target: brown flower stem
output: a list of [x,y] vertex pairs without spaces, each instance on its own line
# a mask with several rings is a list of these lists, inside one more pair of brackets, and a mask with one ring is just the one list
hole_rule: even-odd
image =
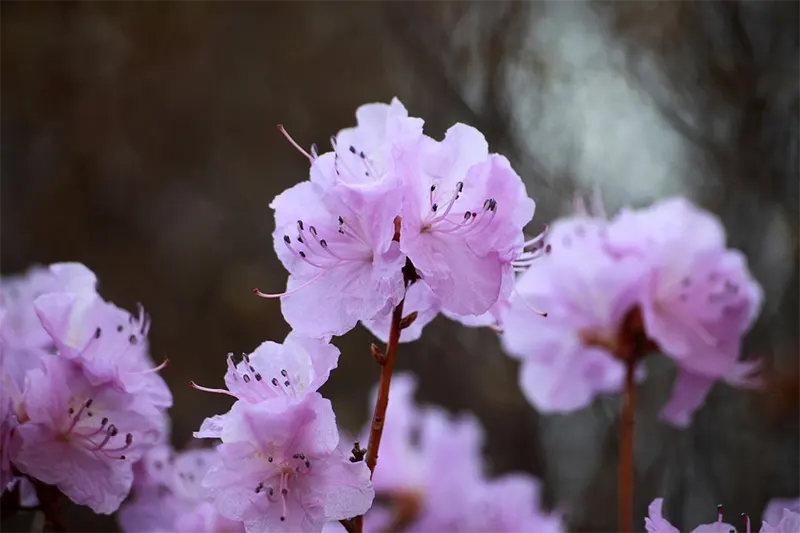
[[634,378],[636,363],[634,358],[629,358],[625,363],[626,368],[625,385],[625,392],[620,429],[620,451],[619,474],[618,525],[620,533],[633,533],[633,487],[634,483],[633,474],[633,443],[635,392],[636,388]]
[[372,478],[377,463],[378,451],[382,436],[386,412],[388,405],[389,393],[394,365],[401,331],[402,314],[404,305],[404,299],[393,309],[391,327],[388,341],[381,367],[377,397],[372,419],[368,446],[365,460]]
[[59,505],[61,497],[60,491],[55,487],[43,483],[37,480],[29,478],[35,488],[38,500],[45,519],[44,531],[65,532],[67,531],[60,517],[59,510]]

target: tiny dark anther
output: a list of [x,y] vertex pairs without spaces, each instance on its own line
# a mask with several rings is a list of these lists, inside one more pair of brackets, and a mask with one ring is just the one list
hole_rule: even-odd
[[280,521],[283,521],[281,522],[285,521],[285,516],[281,516],[280,519]]
[[315,226],[314,227],[313,225],[309,227],[309,231],[315,236],[317,235],[317,232]]
[[470,211],[466,211],[464,214],[464,220],[470,219],[471,213]]
[[262,381],[262,375],[260,373],[256,373],[255,376],[256,381]]
[[90,408],[93,403],[93,400],[94,399],[90,398],[86,400],[85,404],[84,404],[86,408]]
[[304,226],[302,220],[298,220],[297,223],[298,228],[302,231],[304,228]]
[[299,255],[303,258],[307,257],[306,256],[306,255],[303,251],[299,251]]
[[131,445],[133,441],[133,436],[131,433],[127,433],[126,436],[126,445]]
[[279,380],[278,382],[277,378],[272,378],[272,380],[271,381],[274,386],[279,386]]
[[100,327],[99,327],[95,329],[94,337],[97,339],[99,339],[101,335],[102,331]]
[[289,387],[290,385],[290,381],[286,380],[284,383],[284,386]]
[[122,455],[118,458],[121,460],[125,460],[126,458],[126,456],[124,455]]
[[87,411],[87,417],[91,417],[93,416],[93,412],[91,411]]
[[435,202],[432,206],[432,211],[435,212],[436,212],[438,208],[438,204],[436,203]]
[[305,464],[306,468],[310,468],[310,462],[309,460],[305,460]]
[[327,243],[325,239],[321,239],[320,241],[320,245],[324,248],[327,247]]
[[249,383],[251,380],[249,375],[245,374],[243,375],[243,379],[245,383]]
[[304,243],[302,236],[298,236],[297,239],[298,242],[302,244]]
[[360,152],[359,153],[360,158],[365,159],[365,157],[366,157],[364,152],[362,151]]
[[544,249],[546,254],[550,254],[552,250],[552,246],[549,244],[547,244]]
[[342,216],[338,216],[338,222],[340,225],[344,224],[344,220]]
[[271,456],[268,457],[268,462],[272,463],[273,461],[273,457]]
[[118,325],[116,329],[118,333],[123,331],[124,327],[123,325]]
[[349,149],[350,152],[354,154],[356,154],[356,150],[354,146],[350,146]]
[[463,188],[463,182],[458,182],[457,185],[456,189],[458,193],[462,192]]
[[430,191],[433,192],[435,191],[436,187],[436,185],[434,184],[432,185],[431,186]]
[[289,236],[288,235],[284,235],[283,239],[286,244],[290,244],[291,242],[291,240]]
[[109,428],[108,432],[112,437],[117,435],[118,434],[118,430],[117,427],[112,424]]
[[74,408],[69,408],[68,410],[68,414],[73,415],[75,411]]
[[280,373],[281,373],[282,376],[287,377],[288,377],[288,373],[285,369],[281,369]]
[[131,334],[128,339],[130,344],[134,345],[137,344],[138,340],[138,338],[133,334]]
[[282,495],[287,495],[288,493],[288,489],[284,488],[280,490]]
[[108,423],[109,419],[106,417],[104,417],[101,421],[101,427],[103,427]]

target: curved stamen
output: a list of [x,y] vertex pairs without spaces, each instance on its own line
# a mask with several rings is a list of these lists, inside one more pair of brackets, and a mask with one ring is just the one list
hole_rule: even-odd
[[[282,124],[278,124],[277,127],[278,129],[289,142],[302,154],[312,162],[316,159],[303,149],[288,133]],[[315,146],[312,146],[312,154],[314,151]]]
[[218,389],[210,388],[198,385],[194,381],[190,381],[189,384],[192,387],[198,390],[211,393],[227,395],[235,398],[236,396],[229,391],[224,389]]
[[523,304],[526,307],[531,311],[540,316],[544,318],[548,316],[548,313],[539,310],[533,307],[527,302],[522,294],[517,291],[516,287],[514,287],[513,292],[515,294],[519,297],[519,299]]
[[162,363],[150,369],[138,372],[134,372],[129,374],[136,375],[143,375],[151,373],[158,372],[168,366],[170,360],[165,359]]
[[256,288],[253,289],[253,293],[258,296],[264,298],[278,298],[290,295],[295,293],[307,287],[316,281],[325,274],[328,272],[324,268],[322,271],[306,282],[301,285],[290,290],[284,292],[275,294],[264,293],[260,291]]

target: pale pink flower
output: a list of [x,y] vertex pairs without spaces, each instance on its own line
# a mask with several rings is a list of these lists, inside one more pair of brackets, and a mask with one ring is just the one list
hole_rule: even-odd
[[121,391],[109,384],[94,385],[79,364],[57,356],[47,355],[42,358],[42,368],[28,372],[23,400],[25,417],[15,431],[14,438],[19,449],[11,460],[21,471],[59,489],[76,503],[86,505],[98,513],[107,514],[115,511],[129,492],[133,478],[132,465],[145,451],[160,440],[163,427],[162,418],[153,416],[154,408],[147,403],[147,398]]
[[374,494],[369,478],[369,471],[364,462],[352,463],[338,448],[339,435],[330,403],[317,393],[309,393],[299,403],[288,397],[277,398],[255,404],[239,401],[235,403],[220,430],[219,460],[210,468],[202,483],[218,512],[229,519],[244,522],[247,533],[274,531],[297,532],[320,532],[325,522],[344,519],[362,514],[371,506]]
[[[596,395],[620,391],[624,375],[624,365],[606,349],[589,341],[590,336],[615,338],[625,316],[636,303],[644,273],[641,261],[615,256],[604,248],[605,220],[578,216],[557,221],[549,230],[548,243],[552,248],[548,254],[532,263],[519,276],[508,307],[503,316],[502,344],[507,352],[522,363],[519,379],[521,388],[530,402],[541,411],[547,413],[566,412],[588,406]],[[539,309],[547,310],[546,318]]]
[[[663,498],[657,498],[648,506],[649,516],[645,518],[645,528],[648,533],[681,533],[678,529],[670,524],[662,515]],[[718,521],[712,523],[700,525],[693,529],[690,533],[726,533],[737,531],[733,526],[722,521],[722,512],[718,511]]]
[[794,533],[800,531],[800,499],[773,499],[768,505],[763,514],[762,527],[759,533]]
[[504,275],[510,271],[512,261],[519,258],[524,244],[522,229],[532,218],[535,204],[528,196],[524,185],[505,157],[488,153],[488,144],[478,130],[462,124],[457,124],[448,130],[444,140],[440,142],[424,137],[417,153],[411,152],[400,157],[405,188],[402,207],[401,249],[410,259],[423,279],[440,299],[443,309],[461,315],[479,315],[487,311],[499,298]]
[[662,417],[679,426],[688,426],[692,413],[701,405],[715,380],[722,378],[735,385],[752,386],[756,383],[747,378],[759,367],[758,361],[739,362],[741,339],[757,317],[763,298],[762,289],[749,273],[744,255],[726,248],[724,229],[715,217],[681,198],[673,198],[658,202],[645,209],[622,211],[610,224],[608,230],[608,245],[611,252],[637,258],[647,265],[648,274],[638,299],[648,336],[655,341],[664,353],[675,360],[679,368],[672,397],[662,411]]

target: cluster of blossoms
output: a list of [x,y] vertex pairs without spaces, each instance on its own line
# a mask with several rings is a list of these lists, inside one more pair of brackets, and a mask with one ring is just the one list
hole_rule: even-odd
[[415,324],[403,331],[401,341],[418,339],[423,327],[440,312],[468,322],[485,320],[508,295],[513,285],[514,265],[537,256],[539,239],[525,240],[522,229],[532,218],[535,206],[522,181],[502,155],[490,154],[482,133],[461,123],[450,128],[441,142],[422,133],[423,121],[410,116],[397,99],[390,104],[368,104],[357,109],[357,127],[342,130],[332,139],[333,151],[319,155],[314,146],[309,154],[298,147],[311,161],[310,179],[283,192],[271,203],[276,220],[275,250],[290,274],[286,293],[280,295],[284,317],[295,330],[314,337],[345,334],[360,321],[384,341],[388,336],[392,309],[406,298],[406,310],[417,313]]
[[[368,532],[395,531],[400,530],[411,533],[464,532],[561,532],[562,525],[559,517],[543,513],[539,508],[539,485],[536,479],[524,473],[513,473],[490,479],[485,475],[481,450],[483,443],[483,429],[473,416],[461,415],[454,418],[441,408],[416,406],[414,402],[416,383],[411,374],[399,374],[393,378],[391,395],[380,453],[380,467],[376,469],[373,479],[376,495],[376,504],[365,516],[364,530]],[[362,437],[366,438],[370,428],[366,428]]]
[[[757,362],[739,362],[740,341],[758,313],[763,296],[742,255],[726,248],[724,231],[716,219],[681,199],[670,199],[641,210],[625,210],[611,220],[582,211],[529,240],[522,233],[536,206],[506,158],[489,152],[485,138],[474,128],[456,123],[440,142],[424,134],[422,119],[411,117],[397,99],[388,104],[368,104],[356,110],[357,125],[332,137],[333,152],[305,151],[283,133],[310,160],[310,178],[275,197],[275,250],[289,273],[286,292],[258,296],[280,298],[284,317],[293,329],[282,343],[266,341],[250,354],[228,355],[223,389],[194,385],[196,389],[235,398],[229,412],[206,418],[194,436],[214,445],[176,453],[167,443],[171,394],[147,351],[148,320],[141,309],[136,317],[99,297],[96,276],[82,264],[61,263],[4,281],[0,287],[0,489],[15,489],[23,506],[35,505],[38,490],[51,487],[100,514],[120,510],[119,522],[127,533],[186,531],[246,533],[367,531],[372,532],[562,531],[561,518],[540,511],[538,481],[524,473],[487,477],[481,455],[483,432],[476,419],[414,404],[415,380],[409,375],[395,375],[386,407],[396,343],[417,340],[426,324],[440,313],[467,326],[489,326],[501,332],[504,349],[522,361],[521,387],[531,402],[543,412],[563,412],[587,406],[597,394],[621,391],[626,375],[644,377],[640,361],[646,351],[658,349],[678,362],[674,393],[661,415],[684,427],[718,378],[740,386],[756,386]],[[385,354],[372,348],[382,368],[373,422],[360,439],[382,441],[380,467],[374,468],[378,450],[351,449],[340,436],[331,403],[318,392],[338,364],[339,350],[329,342],[360,323],[390,345]],[[761,533],[787,533],[800,527],[795,501],[777,515],[766,514]],[[649,533],[677,532],[661,515],[661,500],[655,500],[645,525]],[[732,530],[720,518],[694,532]]]
[[211,389],[193,384],[198,389],[232,396],[236,399],[229,412],[205,419],[195,438],[222,440],[213,453],[209,452],[207,465],[203,474],[197,473],[193,478],[218,517],[242,524],[247,533],[276,532],[320,532],[326,523],[362,515],[371,507],[374,496],[369,470],[364,462],[351,462],[340,439],[331,402],[317,393],[338,363],[339,351],[325,339],[315,339],[292,331],[282,344],[266,341],[250,354],[244,354],[239,362],[229,353],[224,389]]
[[103,514],[115,512],[129,492],[132,484],[134,463],[165,438],[167,427],[166,409],[172,405],[172,395],[158,372],[164,365],[155,366],[148,355],[147,334],[149,323],[141,308],[137,317],[106,301],[96,292],[96,276],[80,263],[53,264],[49,269],[35,268],[23,277],[4,279],[0,291],[0,358],[3,395],[0,412],[0,481],[4,490],[18,484],[27,502],[33,500],[31,482],[54,486],[75,502]]
[[[795,533],[800,530],[800,500],[784,500],[776,499],[771,502],[764,511],[762,523],[759,533]],[[648,510],[650,515],[645,518],[645,528],[648,533],[680,533],[679,529],[675,527],[662,516],[663,499],[659,498],[651,503]],[[690,533],[736,533],[736,528],[729,524],[724,522],[722,508],[718,506],[716,522],[698,526]],[[746,533],[751,533],[751,524],[749,516],[743,515]]]
[[[622,390],[626,363],[637,364],[644,351],[657,349],[676,361],[678,368],[673,395],[661,412],[663,419],[685,427],[717,378],[742,387],[756,386],[759,382],[751,377],[758,368],[758,362],[739,361],[741,339],[756,318],[762,301],[762,291],[748,271],[743,254],[726,248],[724,230],[717,219],[680,198],[663,200],[645,209],[621,211],[614,219],[589,215],[584,207],[577,215],[556,221],[547,233],[548,255],[524,268],[502,317],[502,341],[507,352],[522,361],[520,384],[528,399],[542,412],[564,412],[587,406],[595,395]],[[547,310],[547,319],[539,317],[532,304]]]

